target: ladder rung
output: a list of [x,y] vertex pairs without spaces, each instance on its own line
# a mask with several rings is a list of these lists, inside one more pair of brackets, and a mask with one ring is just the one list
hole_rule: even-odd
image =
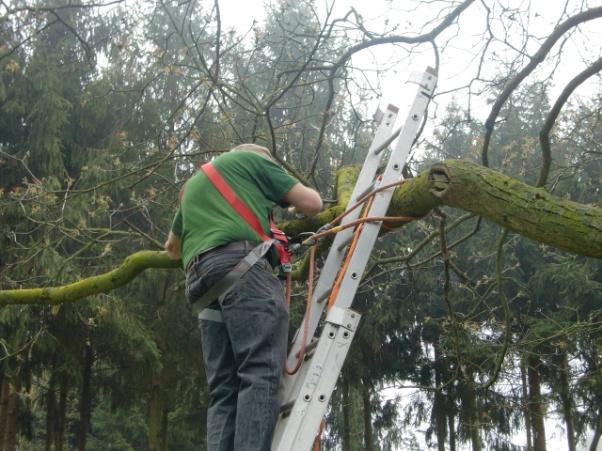
[[293,400],[286,403],[281,406],[280,411],[283,417],[285,417],[289,415],[292,410],[293,406],[294,406],[295,400]]
[[[399,108],[396,106],[392,104],[388,104],[387,109],[388,110],[395,114],[399,112]],[[432,73],[435,74],[434,68]],[[388,114],[391,115],[391,113]]]
[[322,293],[316,300],[317,303],[320,303],[324,301],[329,297],[331,292],[332,292],[332,287],[330,287],[330,288]]
[[360,193],[358,195],[355,200],[356,202],[358,201],[367,194],[372,191],[375,185],[375,181],[373,181],[367,188]]
[[395,131],[394,131],[392,135],[388,138],[379,146],[374,150],[374,154],[377,155],[379,154],[384,150],[399,136],[401,132],[401,128],[400,128]]
[[338,251],[342,251],[353,239],[353,234],[352,234],[340,244],[337,249]]
[[[319,341],[315,336],[305,348],[304,352],[304,356],[306,360],[311,357],[311,355],[317,346]],[[297,353],[295,357],[299,358],[299,353]]]

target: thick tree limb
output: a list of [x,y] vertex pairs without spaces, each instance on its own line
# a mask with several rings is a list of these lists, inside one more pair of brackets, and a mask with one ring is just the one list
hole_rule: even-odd
[[0,305],[13,304],[48,304],[52,305],[76,301],[94,295],[107,292],[127,284],[143,271],[148,268],[176,268],[181,266],[181,262],[170,259],[165,252],[153,251],[140,251],[129,256],[116,268],[106,273],[81,280],[65,286],[24,289],[0,290]]
[[[434,208],[442,205],[459,208],[483,217],[512,231],[540,242],[576,254],[602,259],[602,207],[580,204],[554,196],[543,189],[534,187],[490,169],[465,160],[449,160],[435,165],[396,189],[388,212],[389,216],[424,216]],[[0,291],[0,305],[15,304],[55,304],[74,301],[125,285],[146,268],[178,268],[180,263],[169,259],[164,252],[142,251],[127,257],[121,265],[112,271],[60,287],[7,290]],[[347,167],[339,171],[337,183],[338,204],[313,217],[285,222],[281,226],[286,233],[294,235],[304,231],[313,230],[335,218],[346,207],[358,173],[357,168]],[[390,223],[389,227],[397,227],[400,223]]]
[[429,191],[444,205],[455,207],[477,214],[514,232],[551,246],[576,254],[602,259],[602,207],[581,204],[554,196],[541,188],[536,188],[500,173],[466,161],[452,160],[433,166],[429,172]]

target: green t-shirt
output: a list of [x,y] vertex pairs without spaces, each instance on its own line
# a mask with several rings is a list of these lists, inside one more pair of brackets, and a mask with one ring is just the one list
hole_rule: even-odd
[[[188,180],[172,225],[172,231],[180,238],[182,259],[184,267],[197,255],[212,248],[232,242],[246,240],[257,243],[261,241],[253,229],[247,224],[221,195],[202,171],[198,172]],[[273,162],[255,153],[242,150],[226,153],[215,159],[212,163],[236,194],[255,214],[260,221],[266,234],[270,235],[268,215],[275,204],[285,205],[283,198],[298,181]]]

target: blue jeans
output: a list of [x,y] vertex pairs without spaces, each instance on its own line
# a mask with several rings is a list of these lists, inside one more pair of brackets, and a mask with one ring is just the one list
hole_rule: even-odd
[[[201,319],[202,348],[209,393],[209,403],[207,415],[207,451],[269,451],[282,400],[282,375],[286,355],[288,328],[288,311],[284,301],[283,286],[279,279],[273,275],[271,266],[264,257],[250,269],[221,300],[208,308],[222,313],[212,320]],[[222,277],[245,256],[247,252],[216,249],[205,254],[187,271],[187,293],[192,300]]]

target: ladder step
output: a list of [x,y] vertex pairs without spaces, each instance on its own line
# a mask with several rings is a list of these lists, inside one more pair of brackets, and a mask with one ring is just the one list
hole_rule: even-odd
[[353,234],[348,237],[341,243],[339,245],[337,248],[338,251],[343,251],[344,248],[349,245],[349,244],[353,239],[354,235]]
[[356,203],[358,201],[367,194],[373,190],[375,185],[376,181],[373,181],[367,188],[360,193],[358,195],[356,199],[355,198]]
[[330,288],[322,293],[316,300],[317,303],[320,303],[325,301],[329,297],[331,292],[332,292],[332,287],[330,287]]
[[398,137],[401,132],[401,128],[400,128],[395,131],[394,131],[392,135],[388,138],[379,146],[374,150],[374,154],[377,155],[381,153],[384,150]]
[[[314,337],[310,342],[305,348],[304,352],[304,356],[305,360],[307,360],[311,357],[317,346],[319,341],[317,337]],[[298,359],[300,353],[297,353],[296,356]]]
[[280,411],[282,415],[282,417],[287,417],[290,413],[291,412],[295,402],[295,399],[284,404],[280,407]]

